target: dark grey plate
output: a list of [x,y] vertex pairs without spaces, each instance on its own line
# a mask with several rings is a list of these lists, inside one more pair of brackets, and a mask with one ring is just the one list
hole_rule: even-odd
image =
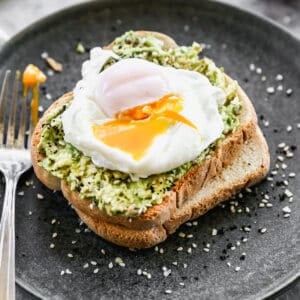
[[[272,181],[265,181],[256,186],[251,193],[244,192],[236,210],[242,212],[232,213],[229,204],[216,208],[198,220],[198,225],[190,227],[185,225],[178,230],[194,237],[181,239],[177,233],[155,249],[133,252],[113,245],[86,231],[60,193],[53,193],[38,182],[32,171],[23,176],[18,191],[24,191],[24,196],[17,196],[16,223],[17,244],[16,261],[17,282],[26,289],[41,297],[55,299],[167,298],[238,299],[258,299],[272,294],[298,277],[300,268],[299,225],[300,198],[299,179],[283,177],[291,172],[300,173],[299,150],[293,147],[294,158],[284,159],[288,169],[280,169]],[[271,158],[271,169],[275,169],[276,158],[279,153],[278,144],[284,142],[289,146],[298,144],[300,131],[296,124],[300,122],[299,106],[300,84],[300,46],[299,42],[272,24],[247,13],[223,4],[204,1],[100,1],[75,7],[52,16],[30,27],[10,41],[0,52],[0,75],[7,68],[24,68],[27,63],[34,63],[48,71],[40,56],[44,50],[64,64],[64,72],[48,78],[46,88],[54,99],[72,88],[80,76],[81,63],[89,56],[76,54],[75,47],[80,39],[86,47],[104,45],[126,30],[144,29],[164,32],[175,38],[179,44],[189,44],[196,39],[212,46],[203,52],[214,59],[219,66],[224,66],[226,72],[238,80],[253,101],[258,113],[260,123],[270,146]],[[273,208],[258,208],[264,193],[268,193]],[[270,96],[266,91],[266,87],[282,85],[283,89]],[[287,188],[294,193],[294,202],[289,202],[282,192]],[[284,218],[282,209],[287,205],[292,211],[289,218]],[[121,257],[126,264],[124,268],[115,264],[115,257]],[[263,71],[261,75],[249,69],[251,62]],[[42,105],[46,108],[51,102],[42,94]],[[138,268],[152,276],[150,280],[145,275],[137,276]],[[164,266],[173,272],[166,278],[162,270]],[[275,76],[280,73],[284,76],[284,81],[276,81]],[[69,269],[73,274],[60,275],[61,271]],[[287,98],[285,91],[292,87],[293,93]],[[218,236],[211,236],[213,227],[218,229]],[[289,133],[285,130],[288,124],[294,127]],[[244,232],[243,226],[250,226],[251,232]],[[259,228],[268,228],[265,234],[258,232]],[[289,187],[283,186],[283,179],[288,179]],[[37,199],[37,192],[45,196],[42,200]],[[206,243],[210,244],[209,253],[205,252]],[[4,186],[0,185],[0,192],[3,196]],[[267,77],[265,82],[261,80],[262,74]],[[51,238],[54,232],[58,233],[57,238]],[[245,259],[241,260],[242,252],[246,253]],[[50,243],[55,243],[55,248],[50,249]],[[108,266],[110,261],[114,266],[111,270]],[[87,261],[90,267],[82,268]],[[25,185],[33,180],[33,186]],[[166,290],[171,290],[172,294],[166,294]],[[181,246],[184,251],[176,251]],[[77,227],[81,233],[74,232]],[[246,243],[240,241],[247,237]],[[67,257],[70,252],[74,258]],[[97,262],[96,267],[90,261]]]

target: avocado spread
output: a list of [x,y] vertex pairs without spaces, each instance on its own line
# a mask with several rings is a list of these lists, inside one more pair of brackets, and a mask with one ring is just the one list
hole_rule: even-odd
[[[218,107],[224,123],[224,130],[222,136],[199,155],[196,159],[165,173],[153,175],[146,178],[133,179],[129,174],[97,167],[93,164],[90,158],[84,155],[70,144],[64,141],[64,133],[60,115],[71,105],[72,97],[68,103],[53,110],[48,115],[42,129],[40,142],[37,150],[45,157],[38,164],[53,175],[67,182],[72,190],[78,192],[82,199],[89,199],[100,209],[111,215],[123,215],[127,217],[134,217],[143,213],[152,205],[161,203],[164,198],[172,188],[178,179],[185,175],[192,166],[199,163],[208,158],[218,144],[229,133],[235,131],[239,124],[238,116],[241,109],[241,104],[237,96],[237,82],[227,83],[222,69],[217,68],[213,62],[207,58],[198,58],[202,48],[196,43],[189,47],[183,46],[172,49],[165,49],[160,41],[153,36],[142,37],[132,32],[128,32],[115,40],[112,50],[122,58],[136,57],[144,59],[160,65],[196,71],[206,76],[212,84],[221,88],[226,94],[226,102]],[[115,59],[110,59],[106,64],[103,69],[114,63]]]

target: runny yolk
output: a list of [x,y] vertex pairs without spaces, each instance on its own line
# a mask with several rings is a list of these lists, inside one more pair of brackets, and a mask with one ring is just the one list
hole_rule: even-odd
[[23,73],[23,79],[22,77],[23,85],[23,93],[25,98],[27,97],[28,91],[31,87],[32,91],[31,111],[31,115],[32,125],[36,125],[38,118],[39,96],[39,84],[45,82],[47,78],[45,75],[39,68],[32,64],[29,64],[25,69]]
[[144,156],[156,137],[166,132],[168,128],[178,122],[182,123],[193,128],[197,128],[194,124],[179,113],[183,108],[183,98],[173,94],[169,94],[154,102],[139,106],[117,113],[114,120],[101,124],[97,124],[93,125],[93,133],[95,137],[110,147],[117,148],[132,155],[135,160],[139,160]]

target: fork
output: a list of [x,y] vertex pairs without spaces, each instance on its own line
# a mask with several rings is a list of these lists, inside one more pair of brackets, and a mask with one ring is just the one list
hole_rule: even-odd
[[32,126],[30,126],[30,133],[25,147],[26,123],[26,98],[22,97],[22,104],[18,134],[15,140],[16,120],[16,116],[18,97],[18,89],[20,78],[20,72],[17,71],[14,79],[11,102],[11,107],[7,126],[5,126],[5,117],[8,109],[6,104],[8,96],[9,78],[12,72],[8,69],[5,74],[0,95],[0,171],[4,174],[6,186],[0,228],[0,300],[4,299],[11,300],[15,299],[15,198],[17,183],[20,175],[26,171],[32,166],[30,156],[30,148],[31,130]]

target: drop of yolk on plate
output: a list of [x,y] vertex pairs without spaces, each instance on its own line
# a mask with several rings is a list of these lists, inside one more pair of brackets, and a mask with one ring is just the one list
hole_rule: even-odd
[[45,82],[47,78],[46,76],[39,68],[32,64],[29,64],[25,69],[23,73],[22,81],[23,83],[23,91],[24,97],[27,97],[28,91],[31,87],[32,91],[31,112],[31,118],[33,125],[36,125],[38,118],[39,96],[39,84]]
[[127,153],[131,154],[134,159],[138,160],[142,158],[150,147],[156,137],[166,132],[170,126],[174,125],[177,122],[179,122],[196,129],[194,124],[179,113],[183,108],[183,98],[173,94],[169,94],[154,102],[139,106],[117,113],[114,120],[101,124],[97,124],[93,125],[93,133],[96,138],[111,147],[119,149]]

